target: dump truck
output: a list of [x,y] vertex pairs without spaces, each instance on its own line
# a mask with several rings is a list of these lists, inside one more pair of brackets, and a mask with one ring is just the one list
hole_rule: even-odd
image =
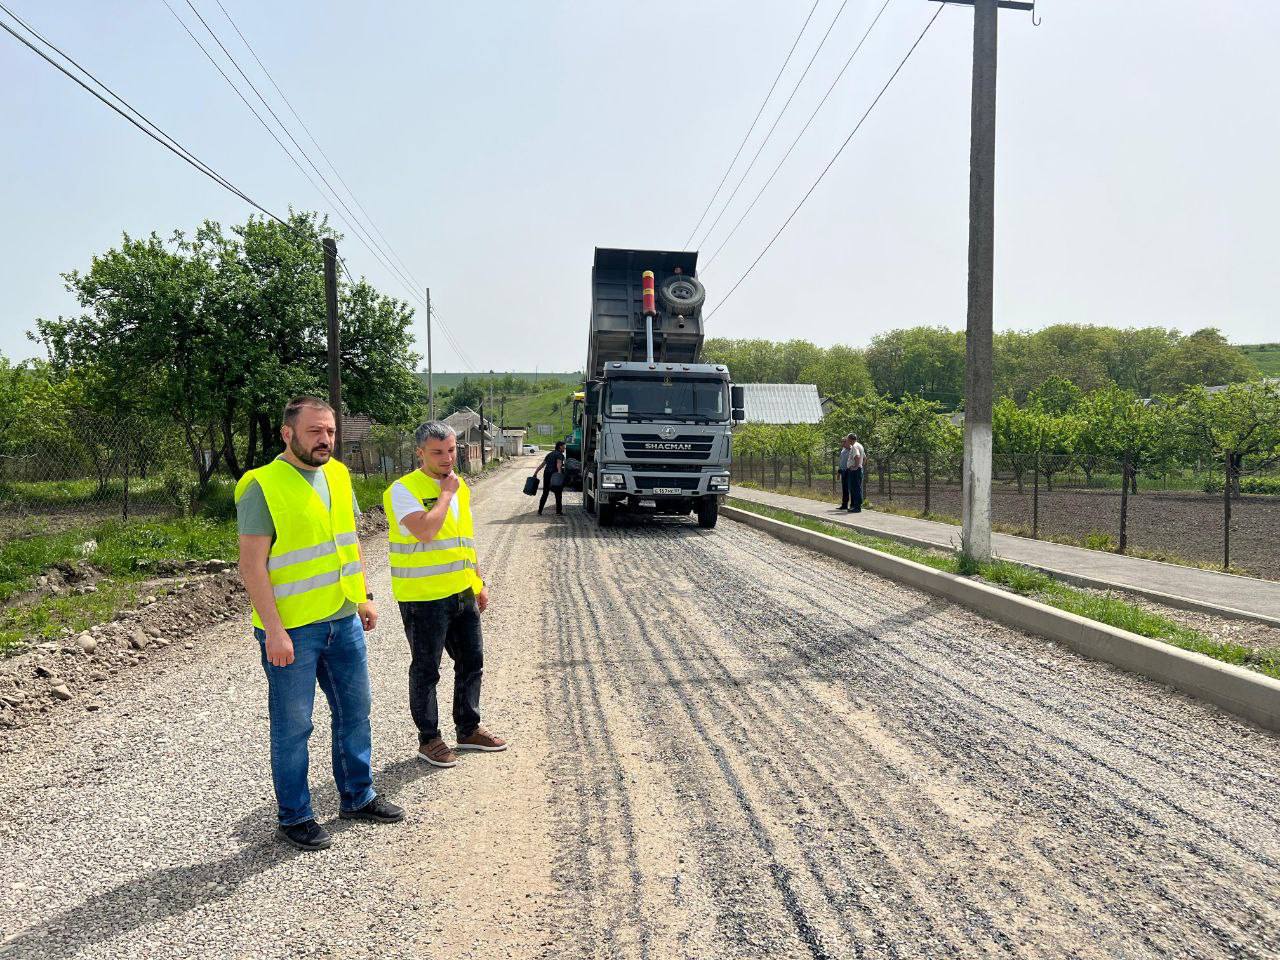
[[733,386],[726,365],[702,363],[704,287],[696,278],[697,252],[596,248],[592,276],[592,300],[584,397],[574,427],[581,440],[580,464],[584,507],[603,527],[612,525],[621,512],[687,516],[693,513],[704,529],[716,526],[720,504],[729,490],[732,424],[743,419],[743,388]]

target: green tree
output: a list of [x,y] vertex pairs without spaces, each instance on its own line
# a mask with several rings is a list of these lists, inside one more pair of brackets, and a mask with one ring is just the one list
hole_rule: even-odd
[[874,337],[864,356],[876,391],[893,398],[909,395],[920,395],[952,407],[961,401],[963,394],[965,351],[964,333],[940,327],[921,326],[891,331]]
[[1182,338],[1152,362],[1150,377],[1154,394],[1173,395],[1188,387],[1222,385],[1246,381],[1259,375],[1256,365],[1235,347],[1215,328],[1205,328]]
[[1224,465],[1223,500],[1223,567],[1230,569],[1231,500],[1240,495],[1240,477],[1246,468],[1261,469],[1280,462],[1280,386],[1272,382],[1255,382],[1247,384],[1234,384],[1221,391],[1210,392],[1203,387],[1194,387],[1186,391],[1179,400],[1176,410],[1179,423],[1191,441]]
[[820,397],[830,398],[862,395],[873,390],[872,383],[862,351],[840,345],[835,345],[822,352],[821,356],[811,362],[799,372],[799,382],[816,384]]
[[[286,226],[257,216],[225,233],[219,223],[205,222],[190,239],[178,231],[166,242],[154,234],[140,240],[125,236],[119,246],[92,260],[88,270],[63,275],[84,311],[80,316],[37,321],[37,335],[59,374],[94,373],[84,378],[84,398],[90,409],[109,417],[142,417],[173,422],[179,429],[202,488],[223,460],[235,476],[272,456],[279,447],[280,416],[286,398],[299,392],[326,393],[327,329],[320,241],[333,233],[315,214],[292,213]],[[421,391],[412,372],[417,357],[411,351],[411,312],[404,304],[378,294],[365,281],[342,277],[339,293],[346,410],[392,421],[403,419]]]

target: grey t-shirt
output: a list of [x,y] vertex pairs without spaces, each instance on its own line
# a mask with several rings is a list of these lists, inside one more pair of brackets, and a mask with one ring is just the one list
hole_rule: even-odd
[[[275,526],[259,482],[251,481],[246,487],[237,504],[237,532],[242,535],[270,535],[275,542]],[[331,497],[326,475],[323,470],[305,470],[293,467],[312,487],[327,509],[331,506]],[[324,618],[321,622],[345,618],[356,613],[356,604],[348,600],[332,615]],[[353,488],[352,495],[352,508],[357,518],[362,514]]]

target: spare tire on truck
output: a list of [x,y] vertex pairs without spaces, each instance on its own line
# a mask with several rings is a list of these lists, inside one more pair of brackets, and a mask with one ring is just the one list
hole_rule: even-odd
[[670,313],[681,316],[690,316],[702,306],[706,297],[705,288],[696,278],[684,275],[674,275],[665,280],[660,287],[660,296]]

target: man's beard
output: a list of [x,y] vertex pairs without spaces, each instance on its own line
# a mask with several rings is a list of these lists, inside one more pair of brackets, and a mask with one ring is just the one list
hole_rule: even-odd
[[307,450],[295,438],[290,441],[290,448],[294,455],[304,464],[314,467],[319,467],[328,462],[331,457],[331,450],[327,448],[319,452],[314,448]]

